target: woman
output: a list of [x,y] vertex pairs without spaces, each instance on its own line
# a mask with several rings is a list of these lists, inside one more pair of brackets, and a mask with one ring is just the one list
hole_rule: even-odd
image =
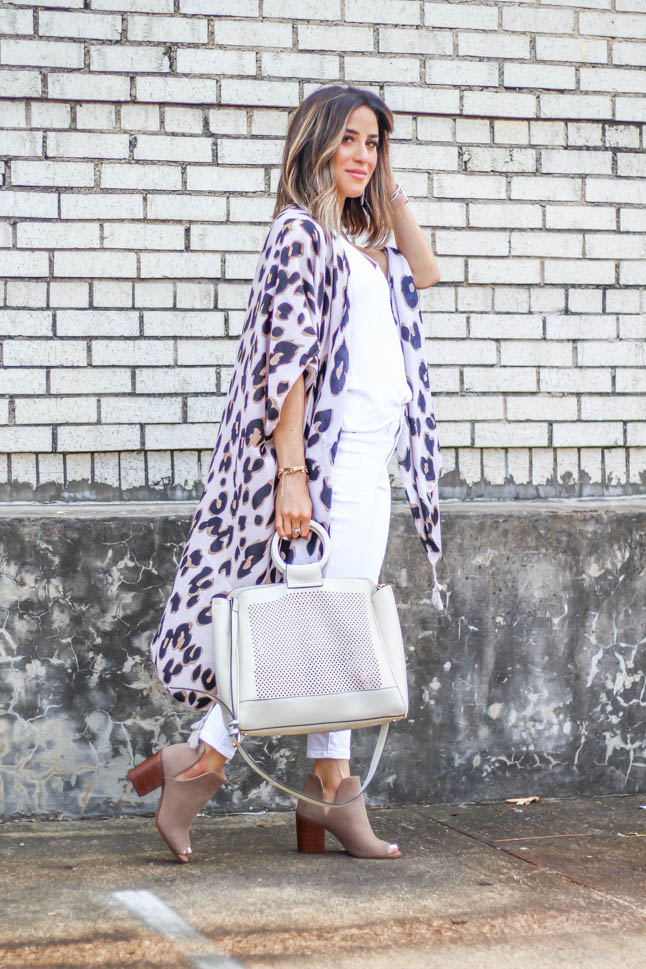
[[[155,821],[163,839],[181,862],[189,860],[189,824],[224,782],[223,766],[235,753],[218,704],[210,700],[217,691],[208,659],[212,654],[210,600],[238,586],[278,581],[269,550],[275,530],[279,532],[287,562],[310,561],[318,541],[308,525],[313,517],[328,530],[332,543],[325,576],[369,576],[376,584],[387,544],[391,498],[387,465],[395,449],[416,526],[433,569],[433,603],[442,608],[434,567],[441,554],[437,488],[442,466],[426,366],[417,289],[436,285],[440,276],[432,251],[393,180],[387,155],[393,115],[382,100],[367,90],[336,85],[315,91],[299,105],[289,124],[272,224],[256,268],[236,363],[206,483],[151,651],[162,682],[175,698],[197,709],[210,705],[186,743],[169,746],[129,772],[140,795],[163,784]],[[333,811],[299,800],[296,814],[299,851],[323,851],[326,828],[356,857],[397,858],[402,852],[373,834],[362,797]],[[303,792],[329,801],[350,799],[359,788],[359,778],[350,776],[350,730],[308,735],[307,755],[315,761]],[[367,233],[368,249],[352,244],[346,234]],[[398,247],[380,248],[393,229]]]

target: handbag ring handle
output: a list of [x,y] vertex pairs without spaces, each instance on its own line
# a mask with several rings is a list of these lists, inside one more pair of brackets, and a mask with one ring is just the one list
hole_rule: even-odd
[[[321,570],[325,567],[329,559],[331,551],[331,547],[330,538],[326,530],[316,520],[310,519],[310,529],[320,538],[323,545],[323,550],[320,562]],[[281,574],[284,574],[287,564],[281,556],[279,552],[279,544],[281,537],[277,531],[276,531],[272,540],[271,549],[271,556],[274,564]]]

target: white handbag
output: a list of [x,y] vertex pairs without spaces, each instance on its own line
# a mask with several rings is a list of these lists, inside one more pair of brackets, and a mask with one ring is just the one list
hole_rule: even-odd
[[323,578],[322,571],[330,556],[330,536],[319,523],[311,519],[310,527],[324,543],[321,561],[303,564],[286,564],[279,554],[280,536],[275,532],[271,547],[271,558],[285,581],[236,588],[225,597],[211,598],[217,700],[227,713],[229,732],[235,745],[250,766],[277,787],[304,800],[321,803],[273,779],[253,759],[242,746],[241,737],[308,733],[380,725],[381,729],[368,774],[356,798],[366,789],[376,771],[390,723],[408,716],[408,692],[404,644],[392,586],[375,584],[368,578]]

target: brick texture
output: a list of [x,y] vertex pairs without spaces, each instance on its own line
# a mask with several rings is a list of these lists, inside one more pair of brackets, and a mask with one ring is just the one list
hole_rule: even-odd
[[127,0],[94,0],[90,9],[75,1],[65,11],[47,2],[0,11],[0,498],[199,498],[224,404],[255,264],[269,224],[289,112],[310,92],[327,83],[348,82],[377,91],[395,111],[392,165],[439,260],[441,283],[420,293],[431,381],[444,461],[441,496],[511,498],[646,493],[646,12],[641,2],[554,3],[474,0],[227,0]]

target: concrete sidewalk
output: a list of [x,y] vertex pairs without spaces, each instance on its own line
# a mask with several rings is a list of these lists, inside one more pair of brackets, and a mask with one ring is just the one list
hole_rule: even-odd
[[499,969],[503,958],[528,969],[585,967],[591,969],[643,969],[646,959],[646,795],[544,801],[520,807],[508,803],[407,807],[370,811],[376,833],[399,844],[405,856],[396,861],[363,861],[350,858],[331,837],[325,856],[301,856],[296,851],[293,813],[197,817],[192,830],[194,854],[189,865],[178,865],[161,841],[150,818],[61,822],[7,822],[0,826],[2,895],[0,962],[1,967],[136,969],[231,969],[242,966],[251,969],[417,969]]

